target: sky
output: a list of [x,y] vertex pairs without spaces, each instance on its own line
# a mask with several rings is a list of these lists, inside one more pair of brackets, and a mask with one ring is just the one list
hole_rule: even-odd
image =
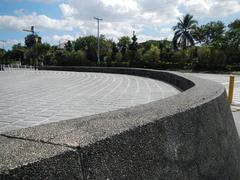
[[193,15],[200,25],[205,24],[211,21],[222,20],[226,25],[238,18],[240,19],[240,0],[0,0],[0,40],[6,41],[4,44],[0,41],[0,48],[10,49],[13,44],[21,43],[24,44],[24,39],[28,33],[21,30],[29,29],[32,25],[42,38],[42,41],[54,45],[69,40],[74,40],[80,36],[93,35],[97,35],[97,22],[92,17],[98,17],[104,19],[100,23],[100,33],[104,35],[108,38],[116,41],[122,36],[131,36],[134,30],[140,43],[141,42],[152,39],[152,40],[171,39],[173,35],[172,27],[177,23],[177,18],[189,13]]

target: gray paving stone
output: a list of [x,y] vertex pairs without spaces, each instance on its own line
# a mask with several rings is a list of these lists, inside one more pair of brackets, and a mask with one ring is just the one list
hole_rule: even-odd
[[0,128],[4,127],[5,126],[9,125],[9,123],[7,122],[1,122],[0,120]]
[[11,118],[8,116],[3,117],[5,116],[1,117],[0,118],[0,122],[4,122],[11,123],[15,122],[19,119]]
[[36,122],[32,121],[19,120],[21,121],[14,122],[13,125],[15,126],[28,127],[36,125]]
[[26,127],[34,125],[73,118],[81,117],[128,107],[153,101],[177,94],[180,91],[165,83],[146,78],[134,76],[113,74],[95,73],[64,72],[46,71],[16,70],[12,69],[11,71],[0,71],[0,96],[0,122],[7,123],[10,124],[1,128],[0,132],[17,128]]

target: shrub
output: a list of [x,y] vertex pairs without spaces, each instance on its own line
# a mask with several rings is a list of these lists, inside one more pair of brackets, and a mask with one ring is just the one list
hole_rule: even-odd
[[122,60],[122,53],[120,52],[118,52],[115,57],[116,62],[121,62]]
[[144,53],[142,57],[143,64],[145,67],[152,68],[157,68],[159,66],[160,62],[160,50],[157,46],[151,45],[151,48]]
[[186,51],[184,50],[180,50],[173,52],[171,58],[171,62],[175,63],[179,63],[184,64],[186,63],[188,59],[187,58]]
[[209,60],[208,64],[208,68],[211,70],[223,70],[225,69],[225,65],[226,57],[224,53],[221,49],[212,49],[211,52],[211,58]]

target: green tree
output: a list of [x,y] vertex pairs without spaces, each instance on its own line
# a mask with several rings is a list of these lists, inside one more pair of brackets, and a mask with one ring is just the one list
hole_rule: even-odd
[[75,42],[75,48],[76,52],[78,50],[82,50],[86,52],[87,54],[87,58],[91,61],[96,63],[97,61],[97,38],[94,36],[87,36],[85,37],[79,37]]
[[[5,64],[4,60],[6,51],[4,49],[0,49],[0,65],[3,64]],[[1,70],[1,69],[0,68],[0,70]]]
[[214,22],[215,21],[208,23],[207,24],[202,26],[202,41],[204,45],[209,45],[218,48],[223,46],[225,40],[224,38],[225,26],[223,22],[220,21]]
[[130,38],[127,36],[121,36],[123,37],[119,38],[117,45],[119,48],[123,56],[125,55],[125,53],[129,46],[131,42]]
[[136,33],[133,33],[133,37],[132,38],[131,37],[132,41],[129,46],[129,49],[132,50],[137,50],[138,48],[137,38],[135,34]]
[[23,64],[28,65],[34,65],[35,52],[34,51],[32,47],[31,49],[27,49],[24,54],[24,60]]
[[69,40],[68,40],[64,47],[67,51],[72,51],[73,50],[73,46],[71,41]]
[[159,47],[160,43],[160,41],[152,40],[148,40],[140,44],[143,49],[144,54],[145,52],[146,51],[150,49],[152,45],[157,46]]
[[69,52],[65,50],[58,50],[54,52],[54,56],[56,63],[56,65],[62,66],[67,65],[68,57],[67,59],[68,55]]
[[54,50],[49,50],[43,57],[43,65],[56,65],[57,63],[55,56],[55,50],[53,51]]
[[176,26],[173,27],[174,32],[173,43],[174,48],[176,49],[180,47],[180,48],[185,49],[189,46],[194,46],[194,37],[193,39],[195,28],[196,30],[197,21],[193,19],[193,16],[189,14],[186,14],[182,19],[178,18],[179,21]]
[[44,55],[49,51],[51,50],[51,45],[47,43],[42,43],[44,44],[38,44],[38,45],[37,49],[38,47],[38,52],[40,55]]
[[236,20],[228,25],[228,31],[226,33],[226,38],[227,46],[231,48],[234,48],[235,50],[240,48],[240,19],[236,19]]
[[143,55],[143,61],[145,66],[149,68],[157,68],[158,65],[157,64],[159,63],[160,59],[160,49],[156,46],[152,45],[149,50],[146,51]]
[[133,33],[133,37],[131,38],[132,40],[131,44],[129,46],[128,54],[128,58],[130,65],[130,66],[137,67],[139,64],[141,60],[139,55],[141,55],[138,52],[138,47],[137,38],[134,32]]
[[25,64],[24,57],[24,55],[27,49],[25,47],[21,46],[21,44],[19,43],[12,46],[11,56],[11,59],[15,61],[19,61],[22,63],[20,64]]
[[32,64],[36,67],[37,66],[39,62],[38,63],[38,59],[39,61],[38,56],[39,58],[38,53],[38,45],[41,44],[42,44],[41,39],[41,37],[36,34],[30,34],[25,37],[25,44],[26,46],[29,50],[25,52],[25,57],[27,57],[26,60],[27,58],[29,62],[27,63]]
[[46,57],[47,55],[50,56],[48,55],[52,53],[48,53],[51,51],[51,47],[50,44],[46,43],[42,43],[44,44],[37,44],[37,48],[38,58],[39,64],[43,64],[42,63],[44,64],[45,55]]
[[115,59],[117,62],[121,62],[122,60],[122,54],[123,53],[120,52],[116,53]]
[[67,53],[65,65],[76,66],[84,66],[91,65],[91,63],[87,60],[86,55],[86,53],[82,50],[77,50],[79,51],[75,51],[69,52]]
[[112,42],[112,47],[111,60],[114,61],[117,53],[118,53],[118,51],[117,44],[114,42]]
[[204,43],[205,37],[205,31],[206,33],[204,26],[204,25],[200,26],[196,26],[193,34],[193,37],[197,44],[202,45]]
[[36,43],[41,44],[41,37],[35,34],[30,34],[26,36],[25,39],[25,45],[29,48],[33,47],[35,44]]
[[110,55],[112,51],[112,45],[113,41],[111,39],[107,39],[104,35],[101,35],[100,38],[100,58],[101,62],[103,62],[107,56],[112,56]]

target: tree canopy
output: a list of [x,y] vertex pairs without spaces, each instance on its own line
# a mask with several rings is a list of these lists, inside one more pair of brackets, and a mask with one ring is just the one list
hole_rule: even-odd
[[220,21],[212,21],[205,24],[198,25],[198,23],[191,14],[187,14],[181,18],[178,18],[178,22],[173,28],[174,36],[172,40],[167,39],[161,40],[148,40],[144,42],[138,42],[138,37],[134,32],[131,37],[127,36],[122,36],[116,41],[107,38],[103,35],[100,35],[100,64],[97,64],[97,55],[98,41],[97,37],[91,35],[87,36],[82,36],[73,41],[68,40],[64,47],[62,47],[41,42],[41,37],[35,34],[30,34],[25,37],[25,45],[17,44],[12,47],[12,50],[0,50],[0,58],[1,62],[8,63],[19,61],[23,64],[34,65],[37,63],[46,65],[77,66],[113,66],[136,67],[163,69],[183,69],[206,70],[240,70],[240,20],[238,19],[226,25]]
[[194,46],[195,42],[194,41],[194,32],[196,28],[198,22],[195,20],[194,20],[192,15],[188,14],[187,14],[181,19],[182,18],[178,18],[179,21],[176,26],[173,27],[174,32],[173,43],[175,49],[177,49],[179,47],[183,49],[185,49],[189,46]]

